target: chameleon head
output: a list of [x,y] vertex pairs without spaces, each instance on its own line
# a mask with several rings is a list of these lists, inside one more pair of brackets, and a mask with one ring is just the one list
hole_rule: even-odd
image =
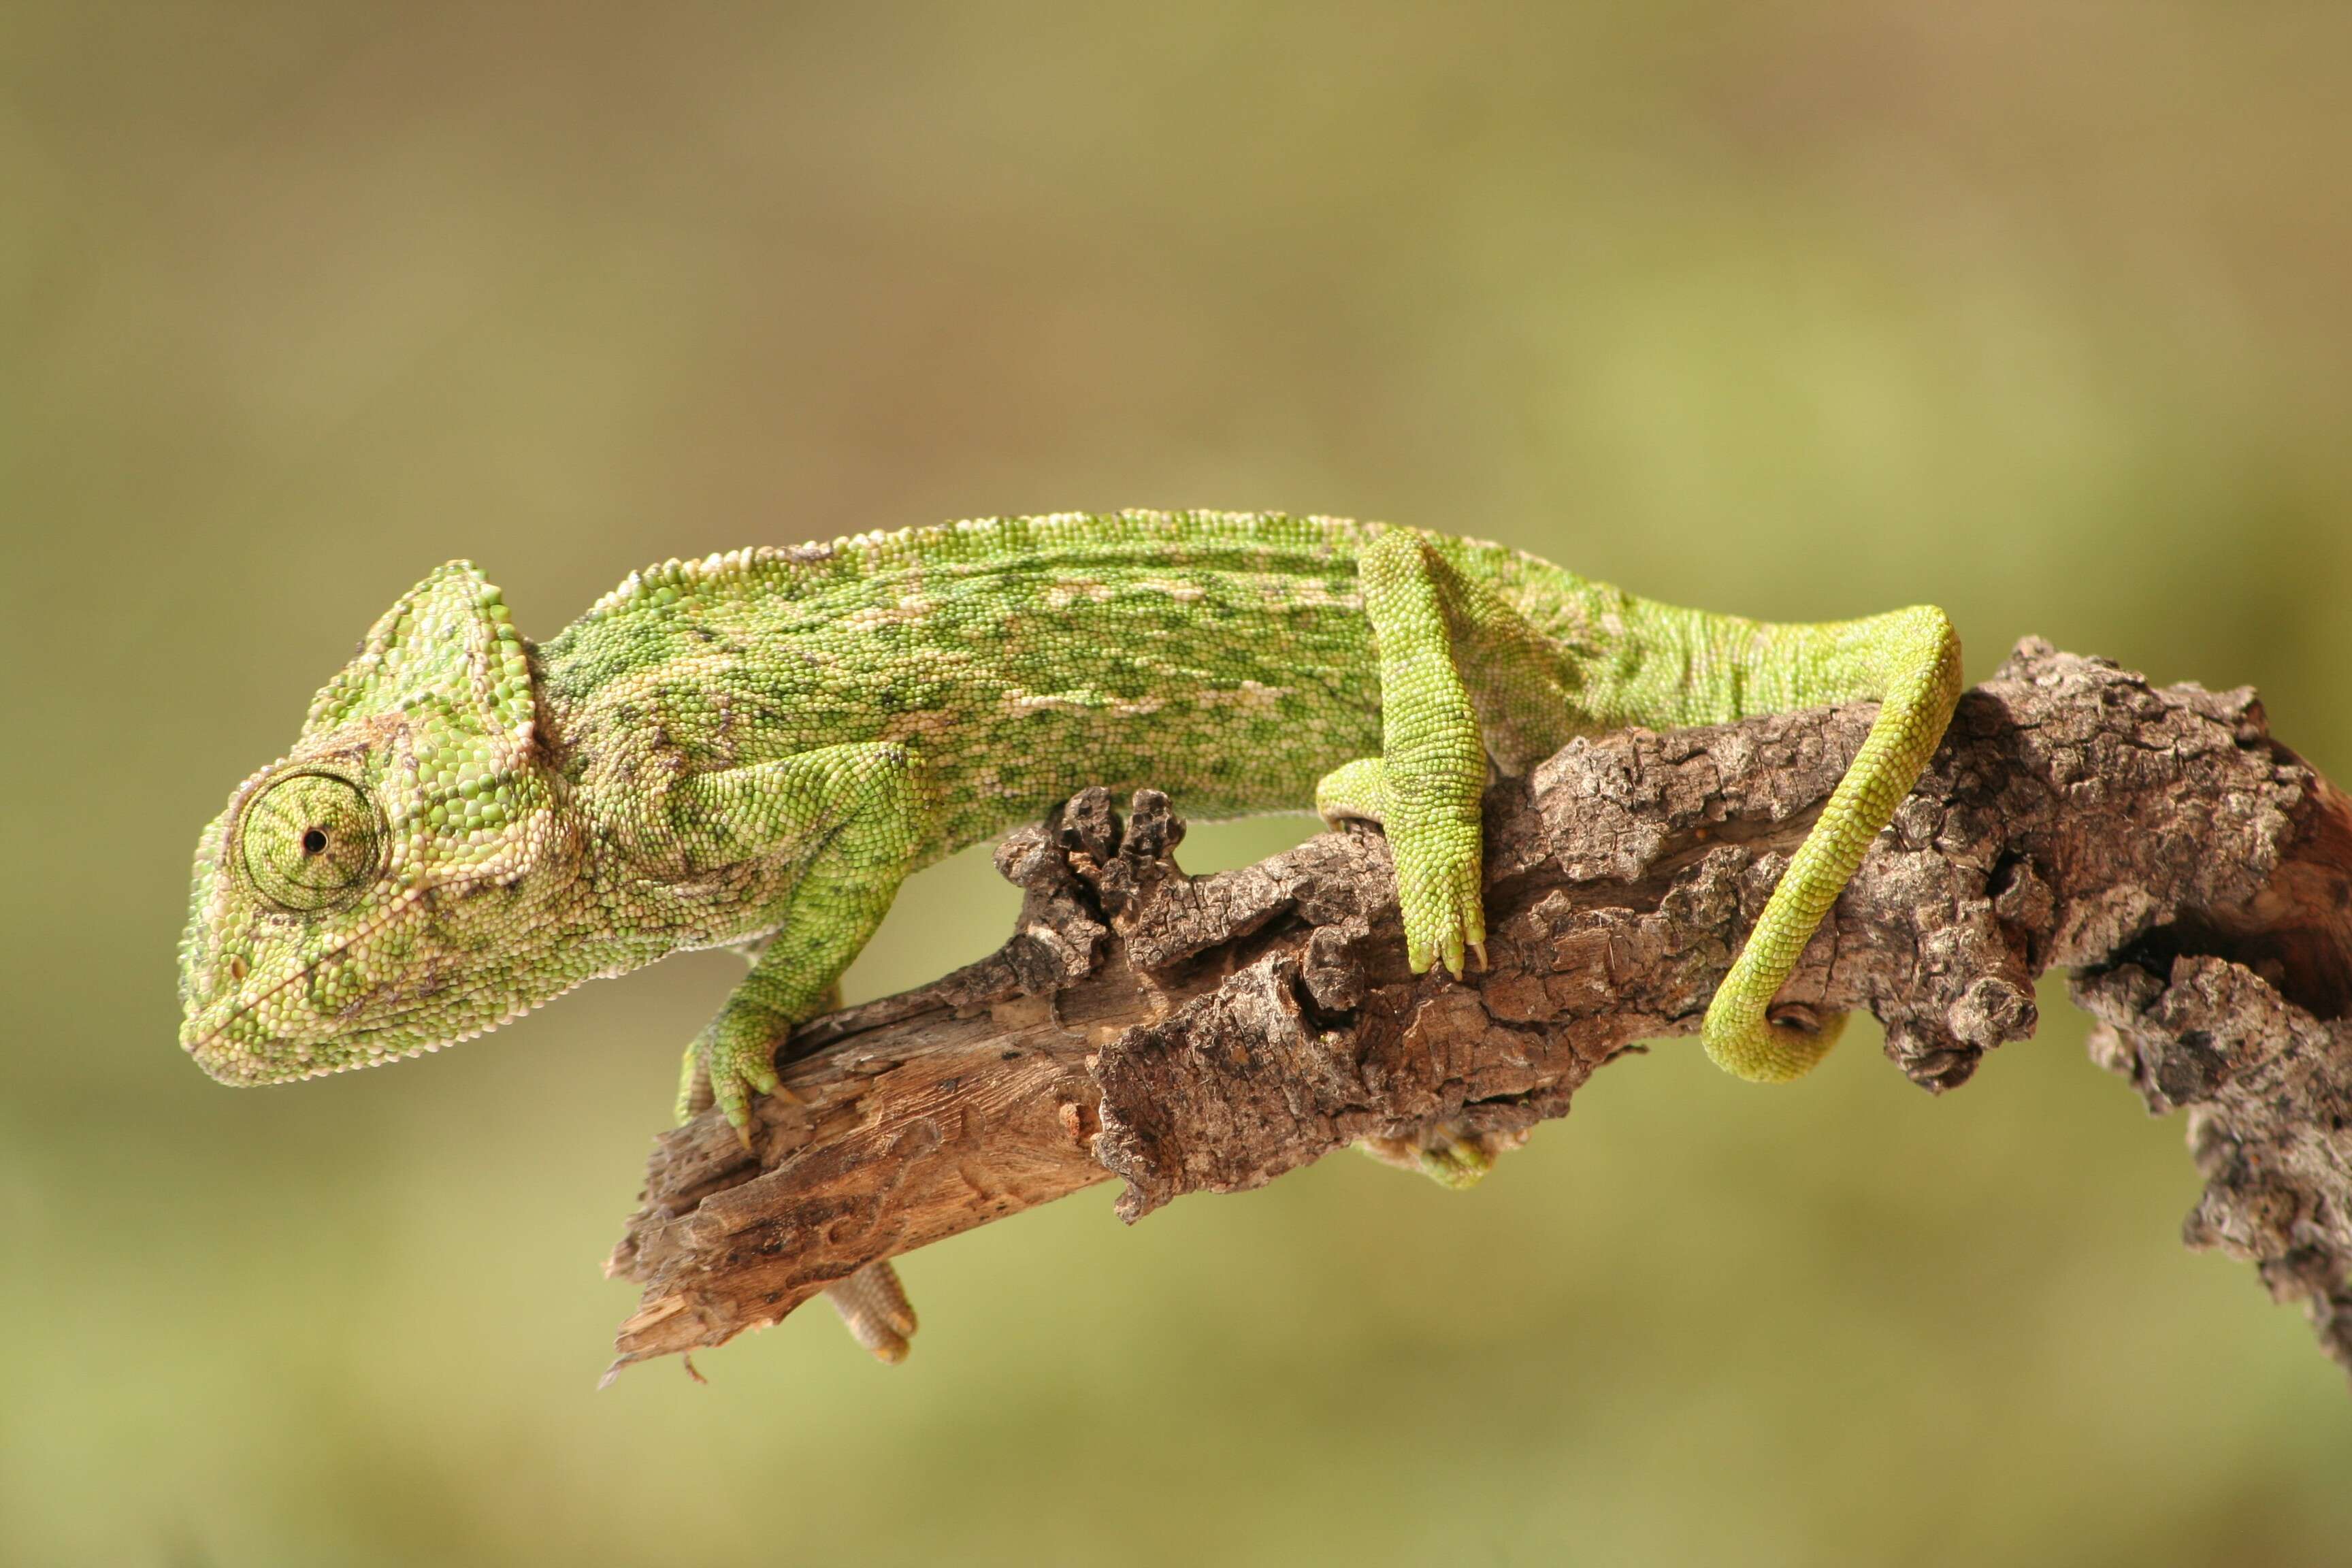
[[562,953],[581,852],[578,826],[535,739],[536,699],[530,657],[495,589],[462,561],[436,570],[379,620],[352,663],[320,691],[293,752],[246,781],[202,837],[195,858],[191,918],[179,952],[184,1046],[215,1079],[239,1084],[283,1081],[409,1057],[489,1029],[568,987]]

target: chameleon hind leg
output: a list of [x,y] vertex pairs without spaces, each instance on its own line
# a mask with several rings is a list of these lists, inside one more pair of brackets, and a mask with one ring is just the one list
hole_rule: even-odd
[[[1411,965],[1418,973],[1440,958],[1459,977],[1465,955],[1483,960],[1481,810],[1489,753],[1505,773],[1515,773],[1556,750],[1577,731],[1572,705],[1573,673],[1559,648],[1486,584],[1465,575],[1425,540],[1400,530],[1379,537],[1360,560],[1360,578],[1377,643],[1382,700],[1384,754],[1350,761],[1318,783],[1316,805],[1328,823],[1358,817],[1382,825],[1392,845]],[[1405,1138],[1361,1140],[1359,1151],[1458,1191],[1475,1184],[1524,1135],[1475,1134],[1449,1122]]]
[[1402,530],[1381,533],[1360,557],[1359,576],[1376,645],[1382,706],[1383,753],[1347,763],[1318,783],[1316,805],[1328,823],[1360,817],[1382,825],[1392,845],[1410,964],[1417,973],[1442,961],[1458,978],[1466,955],[1484,963],[1481,816],[1489,753],[1503,773],[1514,775],[1563,745],[1577,731],[1573,669],[1560,649],[1486,584],[1464,574],[1424,537]]
[[1481,805],[1488,771],[1475,711],[1456,664],[1436,557],[1424,540],[1406,531],[1380,534],[1360,554],[1358,570],[1367,616],[1375,637],[1382,712],[1382,754],[1353,761],[1326,776],[1317,787],[1317,807],[1328,823],[1356,816],[1382,824],[1391,845],[1410,967],[1420,973],[1440,961],[1458,978],[1471,954],[1483,961]]
[[1820,675],[1800,679],[1793,694],[1801,703],[1876,697],[1883,704],[1864,742],[1773,890],[1754,929],[1710,1004],[1702,1028],[1703,1047],[1719,1067],[1751,1082],[1788,1082],[1811,1070],[1834,1042],[1844,1017],[1833,1015],[1817,1033],[1773,1023],[1767,1010],[1820,923],[1934,752],[1953,712],[1960,689],[1960,649],[1956,633],[1940,609],[1920,606],[1834,626],[1784,629],[1787,645],[1764,657],[1794,658]]

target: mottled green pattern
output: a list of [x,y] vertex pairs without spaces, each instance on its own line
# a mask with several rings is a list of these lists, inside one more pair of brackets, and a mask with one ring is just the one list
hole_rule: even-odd
[[1382,821],[1393,843],[1411,962],[1463,971],[1483,944],[1478,806],[1490,763],[1516,773],[1582,731],[1706,722],[1852,698],[1884,698],[1883,718],[1775,894],[1706,1019],[1707,1050],[1741,1077],[1778,1080],[1806,1071],[1832,1037],[1774,1026],[1764,1011],[1814,928],[1939,738],[1958,689],[1958,644],[1941,613],[1926,607],[1825,626],[1778,626],[1655,605],[1503,547],[1381,525],[1264,514],[1135,512],[969,521],[791,549],[743,551],[641,571],[538,650],[517,637],[496,591],[462,562],[436,571],[378,622],[358,658],[320,693],[295,751],[244,784],[200,844],[182,970],[184,1047],[224,1081],[274,1082],[416,1054],[487,1029],[580,983],[693,946],[760,943],[754,969],[689,1050],[730,1120],[775,1084],[772,1048],[793,1023],[815,1012],[913,868],[1037,815],[1082,785],[1165,787],[1196,816],[1299,807]]

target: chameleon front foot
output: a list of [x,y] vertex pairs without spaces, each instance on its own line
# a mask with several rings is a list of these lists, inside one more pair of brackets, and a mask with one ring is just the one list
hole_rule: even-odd
[[750,1148],[750,1106],[753,1095],[784,1093],[774,1066],[774,1051],[785,1029],[738,1013],[724,1014],[687,1048],[677,1110],[681,1122],[715,1104],[746,1147]]

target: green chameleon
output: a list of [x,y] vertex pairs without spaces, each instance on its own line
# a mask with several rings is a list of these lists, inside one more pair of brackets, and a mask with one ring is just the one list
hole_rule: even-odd
[[750,973],[688,1048],[681,1111],[709,1098],[742,1131],[752,1095],[779,1090],[774,1052],[793,1026],[824,1009],[909,871],[1040,814],[1086,784],[1160,788],[1202,818],[1315,805],[1327,819],[1369,818],[1391,839],[1411,967],[1483,963],[1481,803],[1492,766],[1515,775],[1581,733],[1708,723],[1854,699],[1883,703],[1865,743],[1789,866],[1704,1018],[1704,1048],[1725,1069],[1759,1082],[1794,1079],[1822,1058],[1842,1019],[1808,1032],[1767,1016],[1810,936],[1937,744],[1960,688],[1958,637],[1932,606],[1826,625],[1772,625],[1651,603],[1508,548],[1401,528],[1290,515],[1133,511],[982,521],[670,563],[638,573],[542,646],[519,635],[498,592],[467,563],[445,564],[394,605],[316,700],[292,752],[246,779],[200,839],[180,964],[184,1046],[214,1078],[236,1085],[291,1080],[416,1056],[490,1029],[593,977],[622,973],[681,949],[741,944],[757,952]]

